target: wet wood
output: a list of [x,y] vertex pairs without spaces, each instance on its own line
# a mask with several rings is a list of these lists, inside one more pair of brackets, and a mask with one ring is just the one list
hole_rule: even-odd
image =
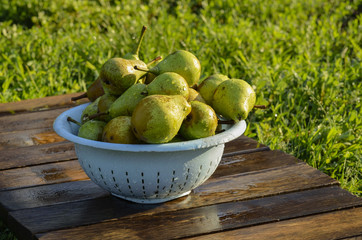
[[1,206],[5,212],[23,209],[40,207],[54,205],[58,206],[59,204],[75,202],[90,199],[96,199],[101,197],[110,196],[109,192],[101,188],[90,180],[86,180],[82,181],[75,181],[48,185],[44,185],[5,191],[0,191],[0,198]]
[[35,129],[52,128],[54,120],[58,116],[63,112],[70,108],[59,108],[61,109],[56,109],[38,112],[28,112],[20,114],[9,115],[0,117],[0,132],[11,132],[28,130]]
[[[59,228],[63,228],[82,224],[88,224],[121,217],[130,216],[135,217],[147,215],[153,216],[158,213],[163,212],[173,212],[185,209],[192,209],[205,206],[215,206],[224,203],[246,200],[278,195],[297,191],[301,189],[320,188],[324,186],[330,186],[337,183],[324,175],[320,174],[315,174],[315,171],[304,171],[304,175],[299,172],[305,167],[304,163],[279,169],[275,169],[271,171],[263,171],[245,175],[239,174],[206,181],[205,186],[201,186],[195,189],[189,196],[159,205],[142,205],[131,203],[111,197],[104,199],[97,199],[81,202],[62,204],[53,204],[53,206],[46,206],[41,208],[25,210],[17,213],[12,213],[12,216],[24,224],[27,219],[33,219],[25,223],[29,227],[35,219],[42,223],[40,227],[45,227],[49,224],[53,224]],[[285,179],[274,180],[273,176],[281,177],[279,176],[285,174]],[[68,220],[65,223],[62,217],[65,213]],[[293,183],[288,183],[284,180],[287,179],[293,179]],[[86,212],[89,218],[81,217]],[[31,231],[45,231],[45,228]],[[279,182],[283,180],[285,182],[282,186]],[[73,219],[78,222],[70,221],[69,219]],[[34,227],[39,224],[34,222]],[[264,189],[260,192],[256,189]],[[343,200],[342,202],[349,202]]]
[[77,159],[74,148],[74,144],[70,142],[59,142],[53,143],[40,145],[23,147],[19,148],[7,148],[1,151],[0,162],[0,169],[3,170],[12,168],[16,168],[30,166],[47,163],[52,163],[60,161],[72,160]]
[[247,154],[237,155],[233,155],[229,157],[223,157],[216,171],[211,177],[216,178],[222,176],[263,170],[278,167],[296,164],[297,163],[301,163],[301,161],[291,155],[282,152],[277,150],[272,151],[265,151],[255,152]]
[[6,132],[0,133],[0,150],[12,148],[15,148],[29,146],[44,144],[59,142],[65,141],[65,139],[61,137],[54,132],[52,128],[44,128],[42,129],[35,129],[20,131],[10,132]]
[[362,207],[359,208],[342,210],[333,212],[315,215],[267,224],[266,224],[217,233],[210,235],[206,235],[187,239],[200,240],[216,240],[239,239],[247,240],[270,239],[291,240],[289,239],[304,240],[327,239],[340,239],[361,238],[362,234]]
[[1,171],[0,180],[0,191],[12,189],[21,188],[40,185],[50,184],[73,181],[84,180],[88,178],[82,169],[77,160],[72,160],[74,161],[69,161],[36,166],[20,168],[5,170]]
[[[116,201],[108,204],[122,209],[115,209],[112,221],[105,221],[103,222],[98,219],[94,221],[100,223],[51,232],[54,229],[60,229],[63,221],[53,218],[44,218],[43,221],[47,226],[37,224],[30,220],[37,214],[44,216],[49,216],[38,212],[28,215],[24,212],[31,212],[31,210],[11,214],[14,219],[21,218],[27,220],[26,225],[35,232],[47,232],[37,235],[42,239],[58,239],[63,235],[69,236],[73,239],[88,239],[95,235],[100,239],[133,239],[140,235],[144,239],[168,239],[179,238],[227,230],[259,224],[278,221],[325,212],[362,205],[362,200],[354,198],[349,194],[337,187],[329,187],[331,188],[315,189],[312,190],[262,198],[252,200],[232,202],[186,209],[175,212],[159,212],[152,214],[144,214],[137,216],[134,215],[143,210],[130,207],[125,209],[120,200],[118,206]],[[82,216],[79,216],[71,219],[78,219]],[[78,225],[76,221],[71,226]]]
[[38,111],[45,110],[51,108],[61,107],[68,106],[73,106],[90,101],[86,99],[82,99],[75,102],[71,101],[71,98],[77,96],[82,93],[71,93],[63,95],[55,96],[51,96],[42,98],[26,100],[16,102],[4,103],[0,103],[0,115],[11,114],[19,112],[30,111]]

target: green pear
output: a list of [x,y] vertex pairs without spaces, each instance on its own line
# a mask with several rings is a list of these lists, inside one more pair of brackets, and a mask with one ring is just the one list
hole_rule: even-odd
[[96,120],[90,120],[81,125],[78,132],[78,136],[84,138],[97,141],[101,141],[102,139],[103,128],[105,127],[106,123],[102,121]]
[[102,86],[102,84],[99,78],[99,77],[87,88],[87,92],[78,96],[71,98],[72,101],[75,101],[83,98],[87,98],[92,102],[96,100],[96,99],[104,94],[104,90]]
[[139,141],[135,136],[132,130],[131,121],[131,117],[129,116],[119,116],[115,118],[108,122],[104,128],[102,136],[102,141],[106,142],[115,143],[130,144],[134,144],[139,143]]
[[117,98],[115,96],[108,93],[107,93],[102,96],[101,96],[99,101],[98,104],[98,113],[105,113],[97,117],[101,120],[107,122],[109,122],[112,118],[109,113],[109,109],[111,105],[115,102]]
[[98,113],[98,104],[100,100],[100,97],[98,97],[95,101],[90,103],[83,111],[81,117],[81,122],[84,123],[89,120],[89,117]]
[[133,112],[134,109],[140,100],[141,100],[148,95],[147,91],[147,87],[146,85],[141,83],[137,83],[126,90],[121,96],[116,99],[109,109],[109,115],[113,118],[120,116],[131,116]]
[[169,55],[163,60],[149,70],[152,74],[159,75],[166,72],[173,72],[177,73],[183,77],[187,82],[190,87],[194,86],[199,80],[201,72],[201,66],[199,61],[195,55],[188,51],[183,50],[179,50],[174,52]]
[[179,132],[185,139],[189,140],[202,138],[211,136],[215,135],[215,132],[218,125],[218,119],[214,110],[208,105],[204,103],[197,101],[190,102],[191,106],[191,111],[185,119],[182,124]]
[[189,88],[188,84],[184,78],[180,75],[176,73],[172,72],[166,72],[159,75],[147,86],[148,94],[151,95],[179,95],[184,96],[187,100],[189,96]]
[[137,105],[133,112],[131,121],[134,132],[137,138],[147,143],[167,143],[175,137],[179,130],[184,119],[191,111],[191,106],[183,96],[179,95],[151,95],[142,99]]
[[147,65],[142,61],[138,60],[129,60],[122,58],[111,58],[105,62],[100,71],[100,77],[104,91],[110,94],[114,95],[119,96],[130,87],[133,85],[146,74],[144,71],[135,70],[134,66],[138,66],[146,69]]
[[194,101],[199,101],[205,103],[206,103],[202,96],[201,95],[198,91],[192,88],[189,88],[189,96],[188,100],[189,102]]
[[101,141],[102,137],[103,129],[106,124],[105,122],[96,120],[90,120],[84,123],[83,124],[68,116],[67,121],[72,122],[76,124],[80,127],[78,131],[78,136],[84,138],[97,141]]
[[256,95],[253,89],[246,81],[239,79],[230,79],[222,82],[216,89],[213,96],[212,105],[216,113],[221,115],[228,120],[232,120],[236,122],[246,119],[249,113],[253,108],[255,104],[256,100]]
[[226,75],[220,74],[214,74],[210,76],[203,80],[197,88],[197,90],[203,98],[207,104],[211,105],[212,103],[212,98],[215,91],[218,85],[222,82],[228,79],[229,79]]

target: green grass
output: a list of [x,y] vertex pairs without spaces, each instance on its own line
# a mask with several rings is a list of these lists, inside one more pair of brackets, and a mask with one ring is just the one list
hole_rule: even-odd
[[362,125],[361,90],[362,52],[361,1],[323,0],[285,0],[267,1],[255,0],[235,1],[229,0],[203,1],[199,0],[163,1],[152,0],[116,1],[74,1],[0,0],[0,103],[83,91],[95,79],[102,64],[110,57],[123,55],[131,50],[143,25],[148,27],[141,51],[141,59],[148,61],[159,55],[165,56],[178,48],[193,51],[202,64],[202,78],[217,72],[226,74],[230,77],[245,79],[255,87],[258,96],[257,103],[269,105],[268,110],[257,110],[248,115],[248,128],[245,134],[275,149],[279,149],[291,154],[340,181],[341,186],[357,196],[362,196]]

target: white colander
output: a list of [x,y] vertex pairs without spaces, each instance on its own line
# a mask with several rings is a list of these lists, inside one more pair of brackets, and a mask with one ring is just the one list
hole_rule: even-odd
[[184,196],[190,193],[190,191],[200,185],[210,177],[216,169],[221,159],[223,152],[225,143],[239,137],[246,130],[246,125],[245,121],[241,121],[231,126],[227,126],[226,130],[214,136],[195,140],[181,142],[162,144],[119,144],[94,141],[78,137],[77,134],[79,127],[75,124],[68,122],[67,117],[69,116],[76,120],[80,121],[82,111],[89,104],[84,104],[66,111],[59,115],[54,123],[54,130],[62,137],[74,143],[77,156],[80,163],[83,169],[91,180],[114,195],[120,198],[139,203],[160,203]]

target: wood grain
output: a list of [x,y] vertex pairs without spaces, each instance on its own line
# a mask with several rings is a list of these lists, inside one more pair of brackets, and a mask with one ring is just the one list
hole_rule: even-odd
[[29,167],[20,168],[5,170],[1,171],[0,180],[0,191],[12,189],[21,188],[40,185],[82,180],[88,179],[88,178],[82,169],[77,160],[48,164]]
[[187,239],[200,240],[220,240],[235,239],[252,240],[271,239],[288,240],[292,239],[299,240],[332,239],[360,238],[362,234],[362,207],[354,208],[310,216],[283,221],[244,228],[207,235]]
[[73,160],[77,158],[74,148],[74,144],[69,142],[58,142],[54,143],[46,144],[24,147],[20,148],[7,148],[1,151],[0,162],[0,170],[23,167],[41,164],[47,163],[51,163],[60,161]]
[[39,112],[29,112],[18,114],[8,115],[0,117],[0,132],[8,132],[21,131],[35,129],[52,128],[53,123],[56,117],[65,111],[69,109],[69,106],[64,108],[56,109],[43,111]]
[[59,142],[65,141],[65,139],[61,137],[54,132],[52,128],[45,128],[41,129],[33,129],[21,131],[9,132],[4,132],[0,133],[0,150],[30,146]]
[[[28,216],[23,212],[19,213],[12,213],[12,217],[19,219],[20,216],[27,226],[35,232],[49,231],[37,235],[41,239],[61,239],[60,236],[68,236],[69,239],[89,239],[96,235],[98,239],[168,239],[179,238],[249,226],[257,224],[268,223],[287,219],[294,218],[346,208],[357,205],[362,205],[362,201],[337,187],[328,187],[330,188],[315,189],[307,191],[255,199],[246,201],[239,201],[179,210],[175,212],[160,212],[152,214],[134,215],[135,208],[122,209],[122,211],[118,211],[119,217],[116,213],[111,221],[105,221],[90,225],[75,227],[76,223],[73,223],[73,227],[69,229],[51,231],[49,230],[60,228],[56,225],[49,228],[44,227],[29,220],[34,215]],[[51,223],[53,219],[46,218],[42,221],[46,223]],[[41,216],[46,215],[42,212]],[[333,221],[339,221],[337,218]]]
[[72,100],[70,99],[83,93],[69,93],[71,94],[60,95],[34,99],[24,100],[16,102],[4,103],[0,103],[0,116],[2,115],[11,114],[19,112],[30,111],[37,111],[46,110],[50,108],[62,107],[67,106],[73,106],[90,101],[87,99],[82,99],[75,102],[70,101]]
[[[45,231],[45,229],[34,230],[33,228],[46,228],[53,229],[100,222],[111,219],[128,216],[137,217],[147,215],[152,215],[162,212],[172,212],[173,214],[184,209],[192,209],[207,206],[215,206],[224,203],[268,197],[274,196],[316,188],[331,186],[337,183],[327,176],[303,164],[297,164],[287,167],[257,172],[253,174],[239,174],[207,180],[204,184],[197,188],[189,195],[185,197],[161,204],[151,205],[144,205],[132,203],[112,197],[104,199],[95,199],[79,202],[72,202],[65,204],[55,204],[48,206],[31,209],[25,209],[15,215],[15,213],[11,213],[18,223],[27,227],[33,229],[32,231]],[[31,226],[35,218],[40,221]],[[67,217],[64,222],[64,213]],[[288,182],[286,179],[293,180]]]

